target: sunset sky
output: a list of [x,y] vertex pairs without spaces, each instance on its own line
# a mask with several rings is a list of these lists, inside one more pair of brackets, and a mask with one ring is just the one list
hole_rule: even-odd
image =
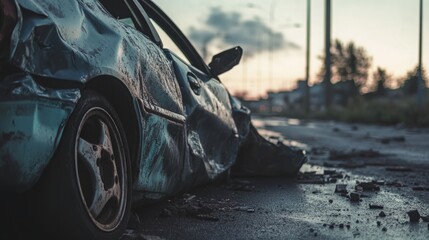
[[[249,92],[251,97],[263,96],[267,90],[276,91],[294,88],[297,79],[304,79],[305,75],[306,6],[306,0],[184,0],[176,1],[166,0],[154,0],[176,23],[200,51],[202,39],[208,41],[209,56],[236,44],[243,46],[247,56],[238,67],[221,76],[222,80],[232,93],[245,90]],[[339,39],[344,42],[353,41],[359,46],[364,47],[373,59],[370,75],[379,66],[384,68],[396,78],[400,78],[417,65],[418,55],[419,0],[332,0],[332,39]],[[311,82],[318,81],[317,76],[322,63],[317,57],[323,53],[324,45],[324,0],[312,0],[311,43]],[[423,47],[423,66],[429,70],[429,2],[424,0]],[[222,32],[228,32],[221,38]]]

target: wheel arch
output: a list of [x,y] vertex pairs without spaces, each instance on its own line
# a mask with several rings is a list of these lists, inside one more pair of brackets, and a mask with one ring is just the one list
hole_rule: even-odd
[[124,83],[115,77],[105,75],[103,76],[98,76],[88,81],[85,85],[85,89],[95,91],[101,94],[112,106],[118,115],[119,117],[125,132],[129,148],[130,158],[131,156],[132,179],[134,179],[138,171],[137,169],[140,141],[141,127],[139,123],[138,111],[137,111],[134,97]]

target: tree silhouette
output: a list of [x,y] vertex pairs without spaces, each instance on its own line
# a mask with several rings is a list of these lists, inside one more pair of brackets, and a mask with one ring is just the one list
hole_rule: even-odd
[[[353,42],[349,42],[345,44],[337,38],[331,48],[331,63],[332,79],[334,82],[343,81],[353,81],[355,86],[360,89],[367,84],[369,68],[370,68],[372,62],[372,58],[368,54],[366,50],[362,47],[358,46]],[[325,72],[324,65],[319,73],[319,77],[323,76]],[[324,56],[319,57],[323,62]]]
[[375,84],[375,93],[377,96],[381,96],[385,95],[387,86],[392,80],[392,76],[391,75],[387,73],[386,69],[380,67],[379,66],[373,75],[373,79]]
[[[414,69],[407,72],[405,78],[402,79],[403,83],[402,87],[403,91],[406,95],[413,95],[417,93],[418,89],[418,67],[415,67]],[[422,72],[423,83],[427,81],[426,71],[423,67]]]

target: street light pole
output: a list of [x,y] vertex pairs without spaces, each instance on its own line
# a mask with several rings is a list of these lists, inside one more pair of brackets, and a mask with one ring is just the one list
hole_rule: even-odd
[[420,0],[420,16],[419,21],[420,19],[419,30],[419,52],[418,71],[418,88],[417,99],[417,103],[419,107],[422,107],[424,99],[425,88],[425,84],[423,80],[422,65],[422,46],[423,26],[423,0]]
[[305,110],[308,115],[310,111],[310,103],[311,105],[310,98],[310,94],[309,81],[310,75],[309,77],[310,65],[310,47],[311,27],[311,0],[307,0],[307,24],[306,49],[306,75],[305,82],[306,80],[305,92],[304,97],[305,95]]
[[[271,89],[273,80],[273,38],[273,33],[274,32],[270,31],[269,38],[269,75],[268,84],[270,89]],[[275,6],[277,1],[278,0],[272,0],[271,3],[269,11],[269,24],[271,29],[273,29],[274,15]]]
[[331,104],[331,54],[330,50],[331,46],[331,0],[326,0],[325,3],[325,75],[324,79],[325,93],[325,104],[326,110],[330,110]]

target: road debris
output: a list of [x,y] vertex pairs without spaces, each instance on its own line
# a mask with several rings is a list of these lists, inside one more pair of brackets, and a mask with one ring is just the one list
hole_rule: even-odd
[[427,216],[421,216],[422,221],[425,222],[429,222],[429,215]]
[[376,184],[373,182],[357,182],[355,188],[358,192],[361,188],[364,191],[380,191],[380,187]]
[[350,201],[353,202],[357,202],[361,201],[361,194],[360,194],[356,192],[352,192],[351,194],[350,192]]
[[369,204],[369,208],[372,209],[384,209],[384,206],[383,205],[373,204]]
[[[219,221],[219,219],[216,215],[216,212],[221,211],[231,211],[236,210],[238,204],[230,201],[229,199],[218,200],[212,199],[204,199],[200,198],[195,195],[184,194],[180,197],[176,197],[168,201],[168,205],[160,211],[160,216],[165,217],[183,217],[192,218],[209,221]],[[246,211],[251,212],[250,208],[246,208]]]
[[335,193],[346,193],[346,194],[348,193],[347,188],[347,184],[337,184],[335,189]]
[[324,175],[322,174],[317,174],[314,172],[308,172],[306,173],[298,173],[297,180],[298,183],[311,184],[324,184],[328,182]]
[[379,213],[379,217],[384,217],[382,218],[386,217],[386,215],[384,211],[382,211]]
[[418,211],[419,210],[412,210],[408,212],[407,213],[407,214],[409,217],[410,222],[419,222],[421,216],[420,215]]
[[374,180],[371,182],[377,185],[385,185],[385,181],[383,180]]
[[383,232],[386,232],[387,230],[386,226],[385,228],[384,226],[382,229]]

